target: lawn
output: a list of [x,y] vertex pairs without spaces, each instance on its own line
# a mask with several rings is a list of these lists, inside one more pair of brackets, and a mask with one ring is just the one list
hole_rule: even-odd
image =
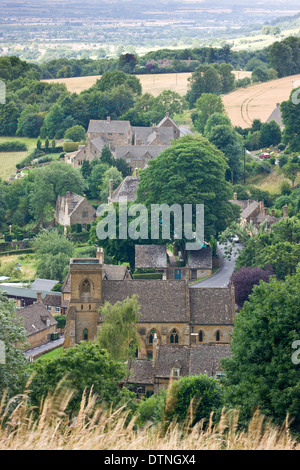
[[[0,256],[0,271],[1,275],[7,275],[11,277],[11,281],[30,281],[35,279],[36,272],[37,266],[37,262],[34,254],[28,253],[30,254],[6,255]],[[20,274],[16,276],[8,274],[4,270],[10,266],[17,266],[17,263],[19,263],[20,270]]]
[[62,353],[63,349],[63,347],[61,346],[59,347],[54,349],[50,351],[49,352],[42,355],[38,358],[39,361],[48,360],[54,358],[58,356]]
[[16,170],[16,164],[23,160],[36,146],[37,138],[17,137],[6,137],[0,136],[0,143],[11,141],[19,141],[24,143],[27,145],[28,151],[22,152],[0,152],[0,179],[4,180],[8,179],[15,174]]

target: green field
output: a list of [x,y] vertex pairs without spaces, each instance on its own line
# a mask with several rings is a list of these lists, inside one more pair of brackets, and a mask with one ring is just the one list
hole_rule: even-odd
[[19,141],[25,143],[27,147],[28,151],[22,152],[0,152],[0,179],[5,180],[9,179],[10,177],[15,175],[16,169],[16,165],[26,157],[36,146],[37,138],[17,137],[6,137],[0,136],[0,143],[7,142],[15,141]]

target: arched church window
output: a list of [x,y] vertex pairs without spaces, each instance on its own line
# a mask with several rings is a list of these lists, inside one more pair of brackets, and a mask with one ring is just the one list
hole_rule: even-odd
[[218,329],[216,332],[216,341],[219,342],[220,340],[220,335],[221,337],[220,332]]
[[173,329],[170,335],[170,343],[173,344],[178,344],[179,340],[179,338],[178,333],[176,329]]
[[83,281],[81,288],[81,294],[85,295],[89,295],[91,292],[91,286],[90,281],[86,279],[86,280]]

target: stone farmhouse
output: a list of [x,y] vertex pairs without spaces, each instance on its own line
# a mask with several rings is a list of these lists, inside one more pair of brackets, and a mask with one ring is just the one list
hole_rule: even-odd
[[[281,219],[275,217],[275,210],[272,210],[270,215],[268,212],[268,208],[264,207],[264,202],[262,201],[259,202],[254,200],[237,200],[237,193],[234,193],[234,199],[229,202],[236,204],[241,208],[240,221],[241,225],[245,226],[250,223],[252,223],[255,230],[258,230],[263,223],[265,222],[268,229],[275,223]],[[284,207],[284,213],[287,217],[287,207]]]
[[[219,370],[219,359],[228,355],[235,314],[234,290],[230,288],[191,288],[185,280],[134,280],[125,277],[119,280],[106,278],[103,274],[107,269],[103,262],[103,254],[99,251],[96,258],[86,259],[71,259],[68,278],[63,289],[63,295],[68,297],[69,306],[67,313],[64,348],[70,347],[84,340],[95,340],[103,321],[99,309],[106,302],[115,303],[137,294],[141,310],[141,317],[138,324],[139,347],[137,353],[137,360],[134,366],[133,375],[130,381],[150,393],[157,387],[166,385],[173,370],[177,377],[203,370],[209,375],[216,375]],[[220,348],[208,348],[208,346],[220,346]]]
[[122,158],[130,165],[132,169],[139,168],[143,168],[146,163],[152,159],[157,157],[165,148],[169,147],[172,140],[180,137],[180,129],[167,113],[166,116],[156,125],[154,123],[152,127],[132,127],[129,121],[124,121],[112,120],[108,116],[106,120],[91,120],[87,132],[87,144],[79,147],[78,151],[66,154],[65,157],[65,162],[70,164],[74,167],[80,167],[86,159],[89,163],[96,158],[100,158],[104,146],[108,146],[115,158]]
[[144,269],[153,269],[158,272],[162,272],[162,279],[172,280],[171,279],[179,280],[183,279],[187,281],[201,279],[201,278],[212,274],[213,264],[212,251],[210,246],[203,247],[201,250],[194,250],[188,251],[188,261],[185,266],[177,265],[177,262],[168,262],[167,250],[165,245],[135,245],[135,268]]
[[27,333],[27,343],[29,344],[28,349],[36,347],[51,341],[53,337],[57,330],[57,322],[49,311],[45,306],[42,299],[42,294],[38,293],[36,302],[30,305],[24,307],[17,310],[17,316],[23,320],[24,326]]
[[[172,380],[176,380],[184,376],[205,374],[217,378],[221,378],[224,374],[220,365],[221,359],[231,355],[230,345],[226,344],[198,344],[190,347],[183,345],[159,345],[157,339],[153,339],[153,358],[151,362],[149,359],[138,359],[132,363],[126,387],[130,390],[136,393],[138,397],[146,396],[148,397],[155,393],[159,393],[162,388],[167,388]],[[195,341],[197,337],[196,334],[191,336]]]
[[96,211],[94,207],[83,197],[71,192],[67,192],[65,196],[58,196],[54,215],[55,223],[63,226],[65,230],[73,225],[80,224],[83,230],[87,230],[89,225],[95,220],[96,216]]

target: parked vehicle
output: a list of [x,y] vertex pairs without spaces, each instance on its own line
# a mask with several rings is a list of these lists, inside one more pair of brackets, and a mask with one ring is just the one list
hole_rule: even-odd
[[270,158],[270,154],[268,153],[263,153],[259,155],[259,158],[264,159],[269,159]]

